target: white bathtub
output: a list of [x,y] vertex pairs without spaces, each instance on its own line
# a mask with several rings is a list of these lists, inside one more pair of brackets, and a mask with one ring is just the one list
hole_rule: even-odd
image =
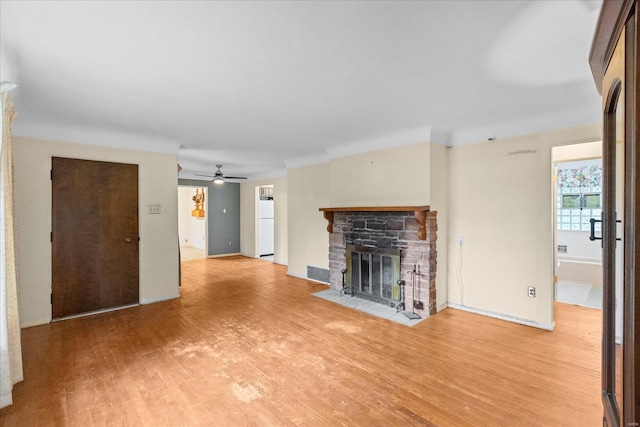
[[586,284],[591,286],[602,287],[602,263],[600,258],[572,257],[559,254],[557,259],[556,274],[559,282]]

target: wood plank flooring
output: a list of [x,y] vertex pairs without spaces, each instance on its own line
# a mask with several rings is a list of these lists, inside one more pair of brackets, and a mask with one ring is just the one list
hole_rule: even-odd
[[25,380],[14,387],[14,405],[0,410],[1,426],[282,426],[295,425],[318,426],[350,425],[359,426],[601,426],[600,392],[600,310],[556,304],[556,331],[548,332],[449,308],[412,328],[386,321],[309,295],[327,287],[286,275],[286,268],[269,262],[241,257],[185,261],[180,299],[25,329],[22,333]]

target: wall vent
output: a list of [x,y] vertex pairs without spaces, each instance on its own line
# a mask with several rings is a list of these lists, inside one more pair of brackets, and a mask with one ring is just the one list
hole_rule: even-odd
[[308,279],[328,284],[330,282],[329,275],[329,269],[322,268],[311,266],[307,266],[307,277]]

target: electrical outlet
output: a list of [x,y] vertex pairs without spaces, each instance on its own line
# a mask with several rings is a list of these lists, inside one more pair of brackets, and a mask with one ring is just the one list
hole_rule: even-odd
[[529,286],[528,289],[528,296],[532,298],[535,298],[536,294],[535,287],[531,286]]
[[160,214],[161,212],[161,205],[148,205],[147,209],[147,213],[150,214]]
[[464,238],[463,236],[459,236],[458,239],[458,243],[461,247],[464,243]]

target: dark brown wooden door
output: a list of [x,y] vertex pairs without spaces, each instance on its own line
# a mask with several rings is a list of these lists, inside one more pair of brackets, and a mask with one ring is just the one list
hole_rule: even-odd
[[640,425],[640,306],[640,232],[638,228],[640,221],[640,184],[640,146],[638,141],[640,93],[640,74],[638,70],[640,63],[640,29],[637,10],[638,2],[633,0],[607,1],[603,3],[590,58],[597,86],[603,97],[603,209],[602,228],[603,250],[603,318],[602,367],[603,427],[632,427]]
[[52,313],[54,319],[76,314],[137,303],[139,299],[138,189],[138,165],[52,157]]

